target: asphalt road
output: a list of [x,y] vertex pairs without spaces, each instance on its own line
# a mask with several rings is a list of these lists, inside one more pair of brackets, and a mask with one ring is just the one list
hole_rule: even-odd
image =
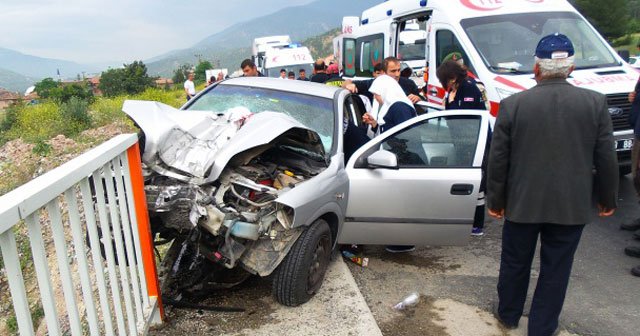
[[[416,251],[405,254],[389,254],[380,246],[363,246],[363,254],[370,259],[368,266],[364,268],[345,260],[347,266],[332,263],[332,269],[318,295],[301,307],[290,308],[281,306],[273,300],[268,279],[254,278],[233,289],[215,293],[199,302],[207,305],[242,306],[248,309],[245,313],[212,313],[191,309],[168,308],[168,324],[151,332],[152,335],[199,334],[248,335],[372,335],[381,332],[386,336],[419,336],[428,335],[467,336],[521,336],[526,335],[526,317],[521,320],[521,327],[514,331],[501,329],[491,314],[492,303],[496,301],[496,288],[499,263],[502,222],[488,219],[483,237],[471,237],[468,245],[457,247],[419,247]],[[640,278],[630,275],[630,268],[640,264],[640,259],[624,256],[623,248],[629,245],[640,245],[640,241],[634,240],[630,232],[619,230],[619,224],[640,216],[640,206],[637,201],[629,177],[620,179],[620,197],[618,210],[613,217],[605,219],[596,218],[594,209],[594,221],[586,227],[577,252],[569,288],[561,318],[562,336],[572,335],[637,336],[640,329]],[[403,311],[395,311],[390,307],[412,292],[420,292],[420,302],[416,307]],[[539,262],[536,257],[525,312],[526,316],[537,277]],[[380,329],[377,333],[363,332],[364,328],[376,329],[376,322]]]
[[[390,313],[389,307],[409,293],[416,291],[422,294],[423,302],[446,301],[472,308],[467,318],[458,318],[460,324],[468,323],[472,315],[491,311],[492,302],[496,300],[496,289],[499,262],[502,222],[488,219],[484,237],[471,237],[469,245],[461,247],[422,247],[409,254],[395,255],[385,252],[381,246],[366,246],[363,253],[370,259],[367,269],[350,263],[349,268],[384,335],[420,335],[425,333],[417,330],[432,330],[432,334],[450,334],[434,325],[444,316],[428,319]],[[581,335],[638,335],[640,330],[640,278],[630,275],[630,268],[640,264],[640,259],[625,256],[623,250],[625,246],[640,245],[640,241],[633,239],[630,232],[619,230],[619,223],[640,217],[640,208],[629,176],[620,179],[619,207],[614,216],[604,219],[593,216],[594,220],[586,227],[576,255],[569,288],[560,322],[562,328],[570,333]],[[537,277],[539,261],[536,256],[525,312],[526,316]],[[482,334],[473,331],[475,327],[471,324],[458,334]]]

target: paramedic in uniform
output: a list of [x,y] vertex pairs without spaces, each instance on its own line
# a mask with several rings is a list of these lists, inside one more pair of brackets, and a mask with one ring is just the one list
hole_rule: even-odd
[[[436,72],[437,77],[443,87],[447,92],[444,101],[445,110],[456,109],[465,109],[486,110],[486,103],[476,81],[468,75],[468,70],[458,60],[454,57],[442,63],[438,68]],[[473,236],[481,236],[485,233],[483,232],[485,215],[486,168],[488,151],[490,144],[490,132],[489,132],[481,166],[482,171],[482,175],[471,234]],[[463,132],[452,127],[451,131]]]

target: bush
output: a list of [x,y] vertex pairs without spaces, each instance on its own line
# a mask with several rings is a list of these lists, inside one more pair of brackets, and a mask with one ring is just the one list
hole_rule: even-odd
[[40,156],[47,156],[51,153],[52,147],[52,146],[43,140],[38,140],[32,150],[32,152]]
[[142,100],[155,101],[159,102],[178,108],[185,102],[183,91],[179,90],[173,90],[169,91],[157,88],[149,88],[143,92],[130,98],[131,99]]
[[122,111],[123,101],[129,98],[126,96],[119,96],[114,98],[108,98],[100,97],[90,106],[91,116],[95,127],[99,127],[107,125],[117,121],[123,121],[128,120],[127,116]]
[[63,125],[63,134],[66,136],[74,136],[91,126],[91,118],[88,112],[89,103],[86,101],[78,97],[70,97],[68,102],[60,104],[60,114],[64,122]]
[[9,131],[18,123],[18,116],[22,108],[22,104],[14,104],[5,110],[3,114],[0,114],[1,118],[0,123],[0,146],[9,141],[13,139]]
[[45,140],[62,133],[64,121],[61,116],[58,106],[52,102],[46,102],[41,104],[25,106],[18,115],[17,122],[7,133],[11,139],[21,138],[25,141],[34,143],[40,140]]

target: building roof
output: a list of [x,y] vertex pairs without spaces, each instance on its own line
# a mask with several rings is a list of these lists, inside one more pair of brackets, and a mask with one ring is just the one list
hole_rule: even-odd
[[20,99],[20,95],[18,93],[9,91],[4,89],[0,88],[0,100],[6,101],[7,100],[16,100]]

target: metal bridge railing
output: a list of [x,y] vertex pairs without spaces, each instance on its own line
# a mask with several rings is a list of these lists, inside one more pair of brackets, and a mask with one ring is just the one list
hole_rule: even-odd
[[[48,335],[127,335],[146,334],[150,325],[160,323],[163,315],[158,286],[152,240],[141,173],[140,158],[136,134],[118,136],[69,162],[35,179],[0,198],[0,248],[20,335],[33,335],[45,326],[35,326],[30,314],[34,306],[42,307]],[[33,263],[31,267],[21,266],[21,257],[25,254],[17,248],[15,232],[20,232],[20,226],[26,227]],[[25,279],[37,279],[37,291],[25,287]]]

